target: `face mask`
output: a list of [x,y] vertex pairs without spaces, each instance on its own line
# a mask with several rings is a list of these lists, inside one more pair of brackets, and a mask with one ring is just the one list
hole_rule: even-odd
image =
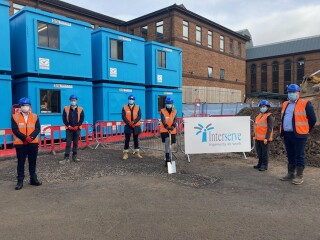
[[73,106],[76,106],[77,104],[77,102],[76,101],[72,101],[69,103]]
[[166,104],[166,108],[169,109],[173,108],[172,107],[172,104]]
[[129,102],[130,105],[133,105],[134,104],[134,100],[130,99]]
[[265,113],[267,110],[267,108],[265,107],[261,107],[260,110],[261,113]]
[[297,99],[297,93],[288,93],[288,96],[289,100],[294,101]]
[[28,106],[21,106],[21,111],[25,113],[27,113],[29,111],[30,107]]

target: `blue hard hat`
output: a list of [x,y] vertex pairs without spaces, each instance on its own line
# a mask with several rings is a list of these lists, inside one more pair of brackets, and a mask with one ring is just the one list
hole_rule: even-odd
[[78,100],[78,98],[75,94],[71,94],[73,95],[70,95],[69,100],[74,99]]
[[172,98],[168,97],[166,97],[165,103],[168,104],[173,104],[173,102],[174,102]]
[[134,95],[130,95],[129,94],[128,99],[132,99],[135,100],[135,99]]
[[296,84],[290,84],[287,89],[287,92],[300,92],[300,87]]
[[31,102],[29,98],[25,97],[24,97],[20,99],[19,102],[20,105],[28,104],[31,105]]
[[260,107],[264,105],[268,107],[270,107],[270,105],[269,101],[265,100],[261,100],[259,104],[259,108]]

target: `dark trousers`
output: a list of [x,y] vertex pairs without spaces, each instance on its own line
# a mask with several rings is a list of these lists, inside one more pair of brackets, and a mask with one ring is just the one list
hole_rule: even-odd
[[73,149],[72,147],[73,155],[74,155],[78,154],[77,153],[79,137],[81,132],[81,130],[79,129],[76,131],[72,131],[67,129],[66,132],[66,141],[65,156],[68,157],[69,157],[71,148],[71,143],[73,143]]
[[256,140],[255,142],[255,146],[258,157],[258,167],[268,167],[268,161],[269,153],[268,149],[269,147],[269,143],[265,144],[264,145],[264,141]]
[[296,167],[300,167],[304,168],[305,163],[304,158],[305,158],[305,154],[304,152],[306,144],[307,138],[297,138],[293,132],[284,132],[284,142],[287,154],[288,162],[288,163],[293,165]]
[[17,169],[17,180],[19,181],[23,181],[25,176],[24,173],[25,160],[28,157],[30,179],[34,180],[37,179],[36,170],[36,163],[38,151],[38,145],[32,145],[26,144],[21,147],[17,147],[16,150],[16,155],[18,160]]
[[[124,148],[125,150],[129,149],[129,144],[131,136],[131,134],[129,134],[125,133],[125,143]],[[139,149],[139,143],[138,139],[139,135],[140,134],[136,135],[133,134],[134,143],[134,147],[135,149]]]

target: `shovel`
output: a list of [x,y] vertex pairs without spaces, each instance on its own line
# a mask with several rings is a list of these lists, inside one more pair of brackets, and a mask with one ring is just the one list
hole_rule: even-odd
[[172,153],[171,138],[171,131],[169,131],[169,150],[170,162],[167,163],[168,174],[171,174],[176,173],[176,162],[174,161],[172,161]]

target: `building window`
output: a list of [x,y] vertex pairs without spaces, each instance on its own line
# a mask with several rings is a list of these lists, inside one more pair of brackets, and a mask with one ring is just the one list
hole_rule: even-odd
[[201,27],[197,26],[196,27],[196,43],[200,45],[201,45]]
[[256,92],[256,66],[257,65],[253,64],[252,63],[250,71],[251,77],[251,92]]
[[166,52],[162,51],[158,51],[157,56],[158,54],[158,67],[162,68],[166,68]]
[[187,21],[183,21],[183,38],[184,40],[188,40],[189,38],[189,23]]
[[148,35],[148,26],[144,26],[142,27],[141,28],[141,37],[145,39],[147,39]]
[[213,36],[212,31],[208,31],[208,47],[211,48],[212,48],[213,42]]
[[60,99],[61,99],[59,90],[40,90],[40,113],[44,114],[49,113],[61,113],[61,104]]
[[238,42],[238,57],[241,57],[242,56],[241,51],[241,42]]
[[223,80],[225,79],[225,70],[224,69],[220,69],[220,79]]
[[279,91],[279,63],[276,61],[272,63],[272,92],[274,93],[278,93]]
[[159,39],[163,39],[163,21],[160,21],[156,23],[156,38]]
[[51,24],[42,22],[38,22],[38,46],[56,49],[59,49],[59,26],[58,26]]
[[233,39],[230,39],[229,48],[230,48],[229,52],[232,56],[234,53],[234,46]]
[[213,78],[213,68],[212,67],[208,67],[208,78]]
[[261,91],[267,92],[267,63],[266,65],[265,63],[261,65]]
[[297,62],[297,84],[300,85],[302,83],[304,74],[304,70],[305,60],[303,58],[299,58]]
[[120,41],[114,39],[110,39],[110,58],[113,59],[123,60],[123,43],[124,42]]
[[24,6],[19,4],[13,3],[13,7],[14,13],[15,14],[23,8]]
[[128,30],[128,32],[130,35],[134,35],[134,28],[133,30],[132,28]]
[[291,62],[290,60],[286,60],[284,63],[284,92],[285,92],[287,88],[291,83]]
[[223,52],[224,52],[224,36],[221,35],[220,38],[220,51]]

